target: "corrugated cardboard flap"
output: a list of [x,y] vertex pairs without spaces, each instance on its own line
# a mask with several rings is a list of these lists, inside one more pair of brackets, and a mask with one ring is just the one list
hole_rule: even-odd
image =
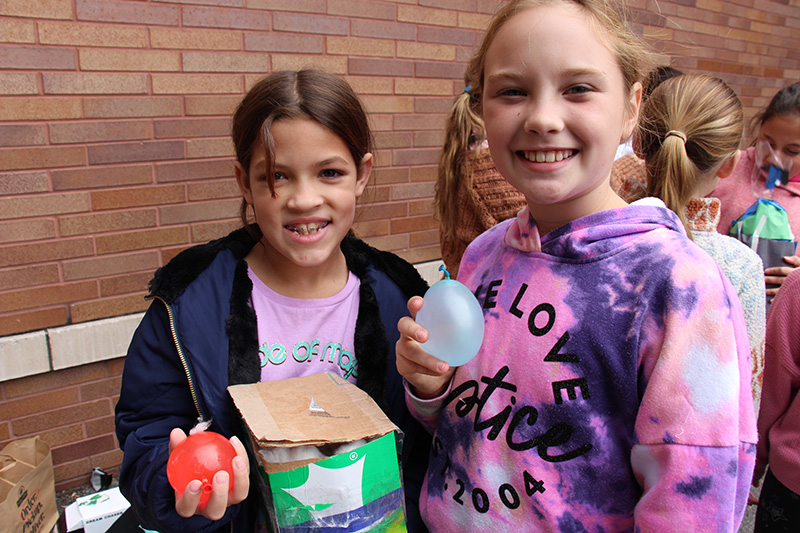
[[324,373],[314,375],[277,381],[232,386],[228,388],[230,395],[259,446],[279,446],[320,445],[332,442],[349,442],[381,436],[397,429],[376,404],[364,391],[335,374]]

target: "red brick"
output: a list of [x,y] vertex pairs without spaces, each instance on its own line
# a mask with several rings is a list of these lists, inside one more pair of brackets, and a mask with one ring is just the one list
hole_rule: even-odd
[[54,48],[39,46],[35,47],[23,46],[0,45],[0,69],[54,70],[72,70],[76,68],[74,51],[68,49]]
[[473,12],[477,6],[475,0],[419,0],[419,6],[438,8],[459,11],[457,10]]
[[62,446],[53,447],[52,451],[53,459],[54,463],[62,463],[76,460],[94,455],[100,452],[110,451],[115,448],[116,444],[110,435],[105,435]]
[[0,146],[20,146],[41,145],[45,145],[45,129],[44,125],[39,125],[21,124],[19,125],[0,125]]
[[240,32],[226,31],[197,30],[181,28],[158,28],[154,27],[149,29],[151,46],[155,48],[163,48],[183,50],[191,49],[210,50],[237,50],[241,48],[241,37]]
[[242,226],[240,220],[238,219],[218,222],[195,224],[191,225],[191,235],[193,243],[204,243],[224,236]]
[[[79,421],[83,421],[107,415],[112,412],[112,407],[107,399],[83,404],[78,407],[72,407],[54,410],[18,419],[12,421],[12,430],[16,435],[23,436],[36,433],[45,430]],[[54,461],[55,459],[55,449],[54,452]]]
[[40,263],[74,257],[90,255],[93,251],[91,239],[85,238],[64,239],[39,243],[15,245],[0,247],[0,267],[15,266]]
[[[5,422],[0,422],[0,441],[5,441],[9,439],[10,437],[10,430],[8,422],[3,421]],[[4,442],[3,445],[5,444]]]
[[402,131],[439,130],[443,130],[445,125],[445,117],[432,115],[401,115],[394,118],[394,122],[395,126],[395,130]]
[[439,148],[427,148],[429,149],[415,148],[417,149],[401,150],[393,150],[393,164],[397,166],[412,165],[421,165],[434,163],[438,162],[440,150]]
[[53,284],[59,282],[59,277],[58,266],[54,264],[48,264],[46,265],[27,265],[22,268],[8,269],[0,270],[0,290],[6,291],[26,287],[32,287],[49,284]]
[[180,8],[176,6],[167,6],[146,2],[119,1],[107,0],[83,0],[76,3],[77,20],[155,25],[178,25],[180,21]]
[[159,139],[172,138],[184,138],[207,137],[226,136],[230,135],[231,127],[231,122],[230,118],[198,118],[196,119],[180,119],[158,120],[154,121],[154,128],[155,138]]
[[49,306],[67,303],[79,299],[97,298],[98,294],[97,285],[93,280],[88,282],[71,283],[7,292],[3,293],[3,298],[0,302],[0,313],[5,313],[29,309],[41,306]]
[[232,159],[223,159],[225,160],[203,161],[196,161],[180,163],[166,163],[156,165],[156,178],[159,183],[164,183],[182,181],[234,177],[234,165]]
[[100,468],[118,478],[119,468],[122,462],[123,454],[116,440],[116,437],[113,433],[111,436],[115,443],[114,448],[103,453],[93,455],[90,459],[92,468]]
[[3,402],[2,406],[3,418],[10,419],[20,418],[29,415],[76,404],[80,402],[79,388],[74,387],[62,388]]
[[44,72],[42,75],[45,94],[54,94],[58,95],[69,94],[79,95],[92,94],[146,94],[148,90],[147,74],[136,74],[99,73],[66,73]]
[[242,95],[228,96],[220,95],[210,96],[200,95],[196,96],[192,95],[186,95],[185,100],[186,116],[212,116],[219,115],[228,117],[232,116],[237,106],[242,99]]
[[[114,433],[115,429],[114,416],[109,416],[86,422],[85,424],[87,437],[94,437],[102,435],[109,435]],[[117,382],[117,389],[119,389],[119,382]]]
[[31,20],[26,21],[21,19],[0,19],[0,42],[11,43],[35,43],[36,37],[36,29],[34,24]]
[[65,325],[67,320],[67,310],[64,306],[55,308],[41,308],[31,311],[26,311],[0,315],[0,336],[13,335],[53,327]]
[[185,188],[181,185],[172,185],[168,186],[161,186],[145,187],[108,191],[96,191],[91,194],[92,205],[95,210],[118,209],[156,205],[161,205],[167,203],[178,203],[185,200]]
[[432,199],[428,198],[429,199],[418,200],[409,202],[409,216],[424,215],[429,215],[433,214],[433,204]]
[[119,394],[121,383],[121,377],[117,376],[108,379],[100,380],[80,386],[80,401],[85,402],[113,397]]
[[467,30],[455,28],[445,28],[419,25],[417,37],[420,42],[437,43],[452,45],[459,45],[469,47],[473,46],[474,42],[475,34],[474,30]]
[[408,169],[402,168],[393,168],[389,169],[374,169],[371,178],[371,182],[377,184],[384,184],[405,183],[409,183],[409,173]]
[[104,47],[145,48],[147,44],[147,29],[143,27],[127,27],[120,25],[89,24],[83,23],[58,23],[43,21],[38,23],[39,42],[43,44],[70,46],[99,46]]
[[56,215],[89,211],[90,206],[88,193],[52,193],[43,195],[0,198],[0,219],[27,218],[38,216]]
[[228,218],[238,218],[238,210],[240,202],[237,198],[232,200],[220,200],[212,202],[201,202],[190,204],[164,207],[160,209],[160,219],[162,224],[180,224],[223,219]]
[[414,134],[414,146],[419,147],[435,147],[438,149],[442,147],[445,136],[443,131],[422,131]]
[[369,19],[371,20],[350,20],[350,29],[351,35],[359,37],[372,37],[399,40],[412,41],[416,39],[417,29],[416,25],[412,24],[407,24],[393,21],[389,22]]
[[419,114],[449,114],[455,98],[439,97],[418,97],[414,99],[414,107],[413,112]]
[[140,165],[132,166],[118,166],[111,169],[107,167],[103,168],[87,168],[60,170],[51,171],[54,190],[89,189],[130,185],[136,185],[152,183],[152,170],[150,166]]
[[0,95],[35,95],[39,93],[37,77],[36,73],[13,72],[15,73],[0,72]]
[[85,365],[9,381],[2,384],[5,388],[7,398],[15,398],[27,395],[35,394],[67,386],[86,383],[107,377],[107,369],[105,363],[93,363]]
[[66,236],[93,234],[99,234],[116,231],[155,227],[157,223],[155,209],[139,209],[137,210],[128,210],[103,213],[92,213],[83,215],[59,218],[59,230],[61,235]]
[[375,134],[376,149],[383,150],[394,148],[408,148],[412,146],[412,138],[410,133],[403,133],[388,132],[384,133],[379,133]]
[[116,163],[178,159],[184,158],[184,143],[180,141],[144,141],[131,143],[118,143],[88,146],[87,150],[90,165],[94,165]]
[[[89,483],[91,468],[90,462],[86,457],[69,463],[58,464],[54,463],[55,490],[60,492]],[[75,498],[79,494],[75,492]]]
[[154,94],[177,94],[181,95],[190,94],[239,94],[242,90],[241,76],[228,74],[185,74],[151,74],[153,90]]
[[219,199],[238,198],[242,195],[235,179],[226,179],[228,180],[206,182],[192,183],[188,183],[188,199],[192,202]]
[[143,121],[83,121],[79,122],[66,122],[49,124],[50,139],[53,144],[76,143],[87,143],[109,141],[140,140],[151,138],[150,125]]
[[0,121],[35,120],[46,121],[64,119],[76,119],[82,117],[81,102],[77,99],[72,98],[29,97],[25,98],[0,98]]
[[83,427],[81,424],[74,424],[72,425],[59,427],[51,430],[40,433],[39,436],[52,448],[56,446],[77,442],[85,438]]
[[458,17],[457,13],[443,9],[435,9],[423,7],[411,6],[398,6],[398,11],[397,20],[405,22],[424,24],[430,24],[438,26],[456,26],[458,21]]
[[86,164],[83,148],[73,147],[36,147],[16,148],[0,150],[0,170],[21,170],[60,167],[77,166]]
[[25,194],[39,192],[45,192],[49,190],[49,186],[46,172],[40,172],[0,173],[0,196],[6,196],[18,194]]
[[130,273],[141,271],[152,272],[158,267],[157,253],[149,251],[122,255],[102,257],[94,257],[87,259],[68,261],[63,264],[64,279],[68,281],[81,280],[94,280],[99,277]]
[[98,49],[84,49],[79,51],[79,59],[80,69],[84,71],[136,71],[140,72],[163,71],[179,71],[181,67],[181,52],[173,51],[149,50],[120,50]]
[[271,27],[270,17],[268,13],[254,11],[240,10],[212,7],[201,7],[185,6],[182,10],[182,22],[184,26],[197,27],[222,28],[236,29],[263,30]]
[[411,179],[410,181],[415,183],[426,182],[435,182],[438,175],[437,166],[433,165],[431,166],[424,166],[412,167],[410,170]]
[[186,227],[167,227],[120,233],[109,235],[99,235],[95,237],[98,255],[118,253],[188,243],[188,232]]
[[348,58],[348,73],[352,75],[402,76],[414,76],[414,61],[368,58]]
[[56,238],[54,222],[49,219],[28,219],[28,220],[0,223],[0,244],[8,243],[48,239],[49,238]]
[[75,323],[79,323],[108,318],[145,311],[150,304],[140,295],[124,296],[113,298],[108,298],[75,303],[70,306],[70,313]]
[[152,277],[152,272],[128,274],[101,279],[99,280],[100,286],[100,297],[114,296],[133,293],[141,294],[146,293],[149,281]]
[[389,204],[378,204],[363,206],[360,210],[358,217],[359,222],[375,220],[390,219],[407,216],[408,211],[406,203],[391,203]]
[[273,13],[273,30],[280,31],[328,35],[347,35],[348,31],[348,20],[344,18],[312,15],[288,13]]
[[186,140],[186,155],[187,159],[202,158],[213,158],[226,157],[230,158],[234,157],[235,153],[234,147],[229,137],[222,138],[213,138]]
[[408,235],[402,234],[404,235],[394,235],[370,237],[364,239],[367,243],[376,248],[397,253],[402,250],[406,250],[408,247]]
[[463,82],[466,66],[462,63],[443,61],[417,61],[415,64],[415,73],[418,78],[454,79],[460,81],[460,88],[463,88]]
[[177,97],[169,97],[150,96],[146,97],[87,98],[83,100],[86,118],[134,118],[180,116],[181,112],[181,99]]
[[366,18],[375,21],[379,19],[393,21],[396,16],[396,9],[392,4],[363,0],[328,0],[327,5],[327,14],[334,15],[358,18]]
[[406,233],[435,229],[438,231],[439,223],[431,216],[420,216],[418,217],[409,217],[397,219],[391,221],[391,234]]

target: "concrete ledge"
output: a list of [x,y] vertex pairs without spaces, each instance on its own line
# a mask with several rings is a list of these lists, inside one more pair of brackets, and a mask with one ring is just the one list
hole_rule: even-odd
[[[144,313],[136,314],[43,330],[19,335],[0,338],[0,382],[125,356],[133,334]],[[438,260],[414,265],[430,286],[443,278],[442,274],[438,269],[442,262]]]
[[50,329],[47,330],[50,342],[50,354],[52,370],[57,370],[110,359],[125,356],[133,334],[144,313],[137,314]]
[[0,338],[0,382],[50,371],[50,361],[48,351],[48,344],[46,332],[42,330],[35,332]]
[[133,333],[145,313],[118,317],[0,338],[0,382],[120,357],[125,355]]

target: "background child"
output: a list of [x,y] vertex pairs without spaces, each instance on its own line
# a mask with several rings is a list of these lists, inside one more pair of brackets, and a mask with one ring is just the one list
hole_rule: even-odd
[[762,404],[758,419],[759,442],[753,484],[757,484],[769,465],[760,496],[754,531],[776,531],[794,532],[800,530],[800,484],[797,473],[800,469],[800,451],[797,444],[800,437],[800,404],[798,393],[800,386],[800,330],[796,326],[800,321],[800,271],[794,271],[788,275],[778,295],[773,301],[768,314],[767,327],[765,385]]
[[[752,474],[756,438],[745,325],[736,293],[710,256],[686,238],[680,219],[655,198],[628,205],[610,189],[610,172],[618,143],[629,136],[636,123],[648,53],[625,25],[611,3],[600,0],[519,0],[507,3],[491,21],[481,47],[470,64],[471,78],[480,81],[481,111],[492,156],[500,173],[527,197],[527,206],[515,220],[504,221],[472,241],[462,260],[459,279],[476,294],[483,307],[486,329],[482,348],[474,359],[455,370],[423,350],[428,333],[409,316],[398,323],[397,366],[409,383],[408,400],[422,420],[436,428],[428,472],[420,503],[425,522],[436,531],[495,531],[522,528],[533,531],[698,531],[736,531],[745,507]],[[408,303],[413,317],[423,303],[416,297]]]
[[718,233],[716,229],[720,214],[720,201],[715,198],[704,198],[722,178],[727,178],[736,166],[740,155],[738,148],[743,134],[743,114],[741,102],[733,90],[720,79],[698,74],[688,74],[665,80],[644,103],[637,135],[637,149],[645,161],[647,172],[647,193],[639,196],[658,197],[680,217],[689,236],[714,259],[732,283],[741,302],[748,331],[752,371],[752,387],[755,412],[758,412],[763,374],[763,358],[766,312],[763,281],[763,264],[757,253],[735,238]]
[[445,131],[445,141],[440,155],[434,205],[436,216],[440,223],[440,244],[443,261],[452,278],[456,278],[462,256],[468,244],[481,233],[501,221],[514,217],[525,204],[524,196],[511,186],[497,171],[486,144],[482,119],[472,111],[480,97],[467,79],[468,88],[454,101]]
[[[796,240],[800,235],[800,81],[778,91],[766,108],[752,119],[752,124],[757,131],[756,143],[764,140],[780,158],[791,163],[789,171],[790,180],[787,184],[776,186],[769,195],[787,211],[792,232]],[[721,181],[709,195],[720,199],[722,208],[718,229],[719,233],[728,234],[732,221],[739,217],[761,196],[766,196],[765,175],[756,170],[756,145],[744,150],[738,164],[729,178]],[[766,289],[768,297],[777,293],[787,274],[800,265],[800,257],[796,254],[784,258],[786,266],[773,266],[765,270],[765,282],[774,286]],[[770,162],[771,157],[767,156],[766,163]]]
[[[186,250],[157,271],[150,285],[151,305],[132,339],[126,360],[116,418],[117,434],[124,453],[120,476],[120,487],[145,527],[165,532],[226,530],[255,531],[260,500],[255,487],[256,468],[240,444],[249,440],[226,389],[229,385],[279,379],[327,371],[336,372],[365,390],[405,433],[403,459],[409,530],[422,530],[416,505],[431,439],[406,410],[402,383],[394,362],[397,320],[406,313],[406,299],[427,289],[413,266],[393,254],[379,251],[350,235],[358,197],[364,192],[372,166],[372,141],[366,114],[350,86],[337,77],[313,70],[275,73],[254,84],[233,115],[233,140],[236,150],[235,175],[243,197],[241,216],[244,227],[221,239]],[[227,474],[218,471],[214,479],[214,490],[204,511],[197,508],[199,496],[191,485],[180,499],[168,484],[165,470],[169,452],[199,418],[212,421],[211,429],[231,438],[240,454],[234,461],[234,492],[227,494]],[[325,343],[339,347],[326,358]],[[319,355],[308,357],[316,345]]]

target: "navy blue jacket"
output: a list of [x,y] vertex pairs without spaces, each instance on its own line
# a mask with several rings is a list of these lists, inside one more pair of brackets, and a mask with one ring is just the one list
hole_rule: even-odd
[[[116,410],[116,433],[124,454],[120,475],[120,488],[133,507],[142,526],[162,532],[253,531],[260,500],[256,480],[256,468],[251,468],[251,491],[246,501],[228,508],[224,517],[215,523],[199,516],[185,519],[176,514],[174,493],[166,478],[169,432],[177,426],[187,432],[200,418],[213,421],[210,429],[229,437],[236,434],[244,444],[250,440],[226,389],[229,385],[260,382],[260,364],[255,313],[249,303],[252,286],[244,259],[257,241],[243,228],[221,239],[187,249],[155,273],[148,298],[153,300],[131,341],[124,367],[120,397]],[[357,385],[368,393],[404,433],[402,457],[409,531],[425,531],[418,512],[418,497],[427,464],[430,436],[406,410],[402,380],[395,367],[395,343],[398,337],[397,321],[407,313],[407,298],[423,294],[427,286],[412,265],[393,254],[377,250],[349,235],[341,244],[349,268],[361,281],[359,309],[354,340],[358,366]]]

